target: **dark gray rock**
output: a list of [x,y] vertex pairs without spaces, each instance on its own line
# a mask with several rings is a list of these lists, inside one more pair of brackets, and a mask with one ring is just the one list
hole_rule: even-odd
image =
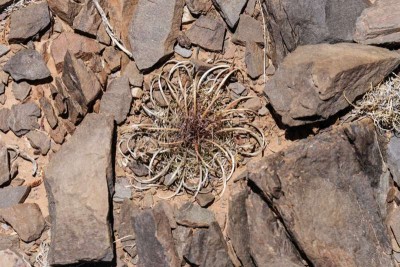
[[271,45],[267,50],[272,61],[275,66],[279,65],[287,54],[295,50],[298,45],[303,45],[330,42],[352,41],[357,18],[365,8],[369,6],[368,1],[362,0],[348,0],[350,1],[334,0],[329,1],[323,0],[307,0],[303,1],[281,0],[275,1],[264,1],[267,28],[271,41]]
[[127,65],[123,71],[123,76],[127,77],[129,80],[130,85],[136,87],[142,87],[143,83],[143,74],[140,73],[135,63],[136,62],[130,61]]
[[27,133],[31,130],[37,129],[39,128],[38,119],[41,115],[39,107],[33,102],[23,103],[24,104],[12,105],[10,115],[8,121],[9,128],[13,131],[16,136],[21,136]]
[[30,132],[26,134],[26,136],[29,142],[33,148],[39,151],[42,155],[46,155],[50,149],[51,143],[50,139],[44,132],[36,131],[30,131]]
[[32,242],[40,237],[44,229],[45,225],[45,221],[41,211],[39,207],[36,203],[23,203],[21,204],[17,204],[10,207],[0,209],[0,221],[9,224],[17,233],[21,239],[25,242]]
[[115,79],[109,84],[105,93],[103,94],[100,105],[100,113],[108,114],[113,116],[117,124],[120,124],[125,121],[130,110],[132,101],[132,96],[129,84],[128,78],[124,77],[120,77]]
[[[31,49],[25,49],[18,52],[8,60],[3,69],[3,70],[11,75],[14,81],[26,80],[33,81],[38,80],[42,80],[51,76],[51,74],[44,61],[42,56],[35,50]],[[31,66],[35,66],[34,68]]]
[[134,160],[133,161],[132,160],[128,166],[136,176],[142,177],[145,176],[149,173],[147,168],[145,164],[138,162]]
[[[76,16],[73,20],[73,24],[72,26],[75,31],[83,33],[84,35],[88,35],[92,37],[96,37],[97,32],[102,22],[101,18],[93,2],[91,1],[85,1],[85,3]],[[104,1],[100,0],[101,1],[98,1],[101,6],[104,6]]]
[[4,143],[0,142],[0,186],[10,181],[10,161],[8,152],[6,147]]
[[399,186],[400,184],[400,137],[394,136],[392,136],[388,144],[387,149],[387,156],[388,166],[393,177],[393,179]]
[[9,249],[5,249],[7,250],[1,250],[0,253],[0,266],[9,267],[30,267],[30,264],[22,257],[13,251]]
[[2,108],[4,109],[0,109],[0,130],[5,133],[9,131],[10,129],[8,123],[8,119],[10,116],[10,109],[6,108]]
[[80,0],[77,1],[73,0],[47,0],[48,4],[53,13],[66,22],[67,22],[68,25],[72,26],[73,24],[74,18],[78,15],[80,11],[83,7],[85,5],[86,1]]
[[[112,146],[114,131],[114,123],[112,117],[101,114],[91,114],[87,115],[71,137],[51,159],[46,171],[44,180],[49,202],[49,206],[52,229],[49,259],[50,264],[56,265],[81,263],[82,261],[97,262],[110,262],[113,258],[111,225],[109,219],[110,205],[109,200],[112,188],[113,177],[112,156]],[[72,243],[77,244],[71,247]]]
[[53,129],[57,126],[58,122],[57,116],[55,114],[53,107],[50,102],[47,98],[43,96],[39,100],[40,106],[44,114],[44,116],[52,129]]
[[254,42],[258,44],[263,46],[264,44],[263,33],[263,29],[262,22],[259,21],[248,15],[244,14],[240,16],[239,24],[235,32],[232,37],[232,42],[239,45],[245,46],[249,42]]
[[215,196],[211,193],[208,193],[202,194],[201,193],[197,195],[195,199],[196,199],[197,203],[202,207],[207,207],[211,205],[214,201],[215,200]]
[[136,236],[133,225],[133,221],[134,217],[138,215],[140,211],[138,207],[129,199],[125,198],[123,202],[121,208],[120,214],[119,216],[120,222],[117,228],[117,232],[123,246],[124,251],[126,251],[132,258],[136,256],[137,252],[135,240]]
[[175,229],[177,226],[177,224],[175,218],[175,208],[167,201],[162,200],[162,201],[157,202],[157,203],[154,208],[154,210],[164,212],[168,219],[171,229]]
[[161,1],[156,3],[145,0],[139,0],[136,7],[131,21],[129,27],[129,41],[132,48],[133,57],[137,66],[141,70],[151,69],[154,65],[162,61],[173,53],[173,47],[180,30],[182,16],[184,3],[184,0]]
[[176,251],[172,234],[168,219],[164,212],[161,210],[154,210],[146,209],[139,213],[134,219],[134,229],[136,236],[136,243],[139,261],[138,266],[180,266],[178,255]]
[[[285,59],[272,78],[266,85],[265,92],[268,97],[273,108],[282,118],[282,122],[289,126],[297,126],[324,120],[349,106],[348,101],[352,102],[359,96],[365,93],[370,87],[378,84],[400,64],[400,54],[381,48],[356,44],[339,43],[341,44],[325,44],[301,46],[289,55]],[[327,66],[326,62],[331,62]]]
[[9,187],[0,188],[0,208],[5,208],[13,206],[20,203],[23,203],[29,194],[29,193],[31,189],[29,186],[15,186],[17,187],[7,186]]
[[253,42],[247,42],[246,45],[245,58],[245,62],[247,70],[248,75],[253,79],[256,79],[263,74],[264,70],[263,71],[264,65],[264,54],[263,50],[257,43]]
[[3,44],[0,44],[0,57],[1,57],[5,55],[10,51],[10,47]]
[[183,256],[185,247],[189,248],[193,232],[191,228],[178,225],[172,232],[174,240],[175,245],[181,266],[185,263]]
[[190,58],[192,54],[192,51],[189,49],[184,48],[182,47],[178,44],[176,45],[175,45],[174,49],[175,53],[176,53],[184,58]]
[[400,43],[400,7],[398,1],[394,0],[378,0],[373,6],[365,9],[357,20],[355,33],[354,34],[354,40],[359,43],[366,44],[387,44]]
[[19,83],[15,82],[12,85],[12,91],[14,95],[14,96],[17,100],[22,101],[26,99],[29,95],[31,90],[31,85],[24,81],[23,81]]
[[[364,120],[356,123],[314,136],[315,137],[300,141],[280,153],[276,153],[248,166],[248,177],[253,189],[260,193],[271,204],[293,240],[314,266],[337,266],[345,264],[351,266],[394,266],[390,256],[391,248],[389,241],[386,227],[380,214],[376,198],[376,191],[382,171],[383,164],[377,141],[377,136],[373,123],[369,120]],[[252,205],[250,210],[256,210]],[[255,226],[258,232],[260,227]]]
[[212,51],[222,51],[223,47],[226,29],[224,25],[220,20],[212,18],[211,16],[202,16],[194,22],[190,29],[185,32],[186,36],[189,38],[192,43],[197,45],[207,50]]
[[115,182],[115,191],[113,197],[113,201],[117,203],[121,203],[125,200],[123,199],[131,199],[132,197],[132,189],[131,189],[129,180],[126,178],[117,178]]
[[191,203],[192,202],[188,202],[186,203],[180,207],[176,215],[176,220],[178,224],[191,227],[209,227],[211,223],[215,221],[215,218],[214,213],[204,208],[201,208],[199,205]]
[[36,4],[32,4],[17,10],[11,13],[10,34],[9,32],[8,39],[10,43],[14,43],[25,42],[40,33],[47,28],[50,24],[51,20],[50,11],[47,2],[43,2]]
[[234,28],[236,25],[239,19],[239,17],[245,6],[247,2],[247,0],[213,0],[213,3],[216,8],[224,19],[226,23],[230,28]]

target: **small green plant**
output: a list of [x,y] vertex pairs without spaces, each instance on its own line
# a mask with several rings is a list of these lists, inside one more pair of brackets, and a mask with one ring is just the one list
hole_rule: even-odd
[[263,131],[253,124],[255,113],[251,110],[239,107],[242,101],[249,100],[248,96],[232,99],[228,84],[233,80],[237,80],[243,77],[241,70],[234,68],[231,64],[220,63],[201,73],[197,72],[194,65],[189,61],[178,62],[172,61],[166,64],[159,75],[151,82],[149,90],[142,96],[142,122],[134,125],[120,136],[119,151],[124,158],[124,163],[127,167],[131,162],[146,166],[148,173],[146,177],[131,176],[134,180],[133,187],[140,190],[144,190],[153,187],[163,187],[175,191],[168,198],[173,197],[184,191],[193,195],[213,191],[222,195],[225,190],[227,182],[232,176],[237,165],[237,161],[244,157],[255,156],[262,152],[265,147],[265,140]]

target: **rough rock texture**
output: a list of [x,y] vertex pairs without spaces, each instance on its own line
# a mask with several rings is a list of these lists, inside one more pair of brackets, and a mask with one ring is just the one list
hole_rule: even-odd
[[20,203],[24,202],[27,197],[28,196],[31,189],[29,186],[15,186],[17,187],[7,186],[9,187],[0,188],[0,209],[10,207]]
[[[100,16],[93,2],[94,1],[84,1],[86,2],[80,10],[80,11],[76,17],[74,18],[73,25],[72,25],[74,30],[90,36],[95,37],[99,27],[102,21]],[[97,2],[99,2],[100,6],[104,6],[103,2],[105,2],[101,0]]]
[[276,153],[248,166],[248,176],[251,187],[270,203],[281,219],[289,234],[297,245],[304,253],[313,266],[393,266],[390,255],[391,250],[386,228],[381,217],[376,199],[376,191],[382,171],[382,162],[373,123],[368,120],[364,120],[329,132],[322,133],[312,138],[300,141],[280,153]]
[[86,1],[82,0],[47,0],[48,4],[53,13],[55,14],[70,25],[71,26],[72,26],[74,19],[79,13],[82,8],[85,4]]
[[232,42],[239,45],[245,46],[247,42],[255,42],[260,45],[264,45],[263,33],[263,29],[262,24],[261,22],[248,15],[244,14],[240,16],[239,24],[233,36],[232,37]]
[[131,107],[132,100],[132,96],[129,84],[128,77],[122,77],[114,80],[109,84],[107,90],[103,95],[100,106],[100,113],[108,114],[113,116],[117,124],[122,123],[126,119]]
[[46,119],[52,129],[53,129],[57,126],[58,122],[57,116],[55,115],[53,107],[50,102],[47,98],[43,96],[39,100],[40,105]]
[[50,149],[51,143],[50,139],[44,132],[38,131],[30,131],[26,136],[29,141],[29,142],[33,148],[38,150],[42,155],[46,155]]
[[267,50],[271,59],[275,66],[279,65],[288,53],[294,51],[298,45],[314,44],[328,42],[352,41],[357,18],[365,8],[369,6],[368,1],[360,0],[350,0],[346,1],[338,0],[307,0],[301,1],[281,0],[275,1],[265,1],[267,29],[271,38],[271,46]]
[[201,208],[199,205],[191,203],[192,202],[188,202],[181,206],[176,216],[176,220],[178,224],[191,227],[208,227],[211,223],[215,221],[215,219],[214,214],[210,211],[204,208]]
[[112,117],[100,114],[88,114],[71,137],[52,158],[45,173],[45,185],[49,200],[49,206],[52,229],[49,257],[50,264],[74,264],[84,262],[109,262],[113,259],[112,238],[111,228],[109,220],[109,198],[113,180],[112,151],[114,124]]
[[9,128],[13,131],[15,135],[20,136],[24,135],[31,130],[40,128],[39,127],[38,119],[41,113],[39,108],[36,104],[32,102],[22,104],[14,105],[11,108],[10,117],[9,115],[8,122]]
[[10,165],[9,155],[6,147],[4,143],[0,142],[0,186],[10,181],[10,168],[9,163]]
[[0,253],[0,266],[5,267],[30,267],[30,265],[28,262],[18,255],[13,251],[9,249],[5,249],[7,250],[1,250]]
[[224,19],[226,23],[230,28],[234,28],[236,25],[239,19],[239,17],[247,2],[247,0],[213,0],[213,3],[216,8]]
[[264,57],[263,50],[257,43],[253,42],[247,42],[246,45],[245,58],[245,62],[247,70],[248,75],[253,79],[257,78],[263,74],[264,62]]
[[2,44],[0,44],[0,57],[1,57],[7,54],[10,50],[9,46]]
[[182,12],[183,12],[184,0],[176,0],[153,2],[145,0],[139,0],[137,3],[134,14],[129,26],[129,39],[132,49],[132,53],[138,68],[141,70],[149,69],[173,53],[173,48],[179,33],[181,24]]
[[178,261],[179,263],[178,255],[176,251],[168,219],[165,213],[161,210],[151,210],[147,209],[139,213],[134,219],[134,229],[136,236],[136,243],[139,260],[138,267],[154,266],[179,266]]
[[394,136],[392,136],[388,144],[387,149],[387,160],[388,166],[393,177],[393,179],[399,186],[400,182],[400,137]]
[[207,50],[214,51],[222,51],[223,47],[226,29],[222,21],[213,18],[209,16],[202,16],[194,22],[190,29],[186,31],[186,35],[192,43],[197,45]]
[[29,5],[13,12],[11,14],[10,32],[8,36],[9,42],[12,43],[24,42],[30,39],[41,32],[45,29],[50,25],[51,19],[49,8],[47,2],[41,2],[41,3]]
[[124,249],[131,257],[135,257],[137,254],[137,249],[135,243],[135,239],[136,237],[133,224],[133,219],[140,211],[139,207],[134,204],[132,200],[126,199],[122,202],[121,210],[119,216],[119,224],[117,227],[118,236],[122,237],[126,237],[121,240]]
[[[50,77],[51,74],[44,61],[42,57],[36,50],[30,49],[25,49],[18,52],[13,56],[9,60],[4,66],[3,70],[11,75],[14,81],[27,80],[32,80],[30,81],[38,80],[42,80],[46,78]],[[33,69],[32,66],[36,66]]]
[[205,0],[186,0],[186,5],[191,13],[195,15],[205,14],[210,8],[212,4],[211,1]]
[[14,2],[14,0],[0,0],[0,10],[4,10],[6,8]]
[[43,217],[42,213],[39,207],[36,203],[22,203],[24,204],[19,204],[9,207],[0,209],[0,221],[8,223],[17,233],[21,239],[25,242],[30,242],[38,239],[41,235],[44,229],[45,225],[45,221]]
[[0,130],[5,133],[9,131],[8,119],[10,115],[10,109],[6,108],[2,108],[4,109],[0,109]]
[[129,80],[130,85],[134,86],[135,87],[142,87],[143,83],[143,74],[140,73],[135,63],[136,62],[130,61],[125,68],[122,73],[123,73],[123,76],[127,77]]
[[356,26],[356,30],[354,34],[354,41],[364,44],[377,44],[400,43],[400,8],[398,0],[379,0],[372,7],[365,9],[357,20]]
[[22,101],[26,99],[29,95],[31,90],[31,85],[24,81],[19,83],[15,82],[12,85],[12,91],[16,99]]
[[302,46],[297,49],[286,58],[271,80],[267,82],[265,92],[269,99],[273,108],[282,118],[282,122],[289,126],[296,126],[321,121],[335,114],[350,105],[343,95],[344,94],[350,102],[380,82],[397,67],[400,62],[399,54],[382,48],[353,44],[340,43],[332,45],[325,44]]

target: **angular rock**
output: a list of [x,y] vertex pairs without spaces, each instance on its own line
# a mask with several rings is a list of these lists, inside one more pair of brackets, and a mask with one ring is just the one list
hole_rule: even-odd
[[125,199],[122,204],[121,208],[120,217],[120,223],[118,226],[117,230],[119,238],[122,238],[121,242],[125,251],[133,258],[137,255],[136,243],[135,242],[136,235],[134,229],[133,221],[134,217],[138,215],[140,211],[139,207],[137,207],[130,199]]
[[23,203],[29,194],[29,193],[31,189],[29,186],[18,186],[14,187],[10,186],[6,186],[8,187],[0,188],[0,209],[10,207],[20,203]]
[[143,91],[142,89],[138,87],[135,87],[131,89],[131,94],[134,99],[140,99],[143,95]]
[[201,193],[196,196],[196,200],[199,205],[204,208],[209,206],[214,202],[215,198],[215,196],[211,193],[201,194]]
[[185,252],[184,256],[187,261],[196,266],[207,266],[214,267],[218,266],[227,267],[234,267],[229,257],[226,244],[221,230],[217,222],[213,222],[208,229],[199,229],[194,232],[191,242],[188,248],[185,248]]
[[13,4],[14,0],[0,0],[0,10],[3,10],[12,4]]
[[175,248],[171,230],[167,217],[162,210],[154,210],[146,209],[139,213],[134,219],[134,229],[136,236],[136,243],[139,260],[138,266],[179,266],[179,259]]
[[113,201],[118,203],[122,203],[124,200],[125,199],[131,199],[132,197],[132,189],[130,188],[130,184],[128,179],[124,178],[117,178],[115,184],[115,191],[113,197]]
[[10,129],[8,123],[8,119],[10,116],[10,109],[6,108],[2,108],[4,109],[0,109],[0,130],[5,133],[9,131]]
[[264,54],[263,50],[259,45],[254,42],[247,42],[246,45],[245,58],[245,62],[247,70],[248,75],[253,79],[256,79],[263,74],[264,62]]
[[215,218],[214,213],[204,208],[202,208],[198,205],[190,202],[186,202],[181,208],[180,207],[176,215],[176,219],[177,223],[184,226],[193,227],[209,227],[211,223],[215,221]]
[[[19,243],[20,241],[18,236],[16,235],[14,235],[0,234],[0,250],[3,250],[10,249],[14,250],[19,247]],[[4,266],[2,265],[0,265],[0,266]],[[1,258],[0,260],[1,262]]]
[[183,256],[185,247],[189,247],[192,235],[193,230],[190,228],[178,225],[176,229],[174,229],[172,233],[173,235],[175,245],[177,252],[181,265],[182,266],[184,262]]
[[50,25],[51,19],[49,8],[47,2],[43,2],[36,4],[32,4],[17,10],[11,13],[10,34],[9,32],[8,39],[10,43],[14,43],[25,42],[30,39],[44,30]]
[[184,48],[182,47],[178,44],[176,45],[175,45],[174,49],[175,53],[176,53],[184,58],[188,58],[191,57],[192,53],[193,52],[189,49]]
[[136,62],[130,61],[125,68],[122,73],[124,77],[125,76],[128,77],[130,85],[134,86],[135,87],[142,87],[143,83],[143,74],[140,73],[135,63]]
[[132,101],[132,96],[129,84],[128,78],[122,77],[114,80],[110,83],[108,87],[101,100],[100,113],[108,114],[113,116],[117,124],[119,124],[126,120],[128,114],[130,110]]
[[3,44],[0,44],[0,57],[1,57],[7,54],[10,50],[11,49],[7,46]]
[[207,0],[186,0],[186,5],[190,12],[195,15],[205,14],[211,7],[211,1]]
[[232,42],[239,45],[245,46],[249,42],[254,42],[260,45],[264,45],[263,32],[263,27],[261,22],[255,19],[248,15],[244,14],[240,16],[239,24],[235,32],[232,37]]
[[[38,80],[42,80],[51,76],[51,74],[44,61],[42,56],[35,50],[31,49],[25,49],[18,52],[8,60],[3,69],[6,72],[10,74],[15,81],[26,80],[33,81]],[[35,66],[34,68],[31,66]]]
[[271,40],[271,46],[267,50],[272,61],[275,66],[279,65],[287,54],[295,50],[298,45],[316,44],[328,42],[333,43],[344,41],[351,42],[353,39],[353,34],[355,30],[356,20],[364,9],[370,5],[369,1],[359,0],[351,0],[347,1],[337,0],[326,1],[316,0],[295,1],[289,0],[280,0],[276,1],[266,1],[263,6],[265,7],[267,29]]
[[68,25],[72,26],[74,19],[79,13],[82,8],[85,4],[86,1],[82,0],[47,0],[48,4],[53,13],[66,22],[67,22]]
[[70,32],[63,32],[54,40],[51,46],[51,54],[54,60],[55,65],[58,72],[62,72],[64,63],[64,59],[67,52],[68,51],[77,58],[79,58],[85,61],[89,60],[101,52],[102,46],[92,39],[81,35]]
[[0,253],[0,266],[7,267],[30,267],[30,265],[28,262],[13,251],[9,249],[5,249],[7,250],[1,250]]
[[67,52],[65,56],[64,63],[64,67],[62,75],[62,80],[69,93],[77,94],[75,98],[79,104],[83,106],[91,104],[97,97],[101,91],[101,86],[99,82],[93,72],[87,68],[82,60],[76,58],[68,52]]
[[400,9],[398,1],[394,0],[379,0],[371,7],[365,9],[357,20],[355,33],[354,34],[354,40],[359,43],[366,44],[385,44],[400,43]]
[[247,2],[247,0],[213,0],[213,3],[215,7],[220,13],[221,15],[224,19],[226,23],[230,28],[234,28],[236,25],[239,19],[239,17],[245,6]]
[[[93,2],[94,1],[85,1],[85,5],[81,8],[79,14],[74,18],[73,23],[73,29],[78,32],[94,37],[96,36],[98,29],[102,21],[100,16]],[[104,6],[103,1],[99,1],[99,4]]]
[[391,249],[386,228],[381,217],[376,199],[376,191],[382,171],[382,162],[377,141],[377,136],[373,123],[369,120],[364,120],[345,127],[319,134],[314,137],[300,141],[281,152],[265,158],[248,166],[250,185],[266,199],[279,216],[289,234],[313,266],[337,266],[341,265],[354,266],[394,266],[390,256]]
[[0,142],[0,186],[10,181],[10,163],[8,151],[4,143]]
[[399,54],[382,48],[353,44],[340,43],[332,45],[328,44],[310,45],[300,47],[286,58],[271,80],[267,82],[265,90],[273,108],[282,118],[282,122],[289,126],[298,126],[324,120],[349,106],[348,101],[352,102],[357,97],[365,93],[370,87],[378,84],[400,64]]
[[222,22],[209,16],[202,16],[198,19],[197,19],[190,29],[186,31],[186,35],[192,43],[197,45],[207,50],[212,51],[222,51],[223,47],[226,29]]
[[13,83],[12,87],[12,91],[14,95],[14,96],[17,100],[22,101],[26,99],[29,95],[31,90],[31,85],[24,81],[19,83],[15,82]]
[[22,203],[24,204],[19,204],[9,207],[0,209],[0,221],[7,223],[15,230],[21,239],[25,242],[32,242],[40,237],[44,229],[45,225],[45,221],[41,211],[39,207],[36,203]]
[[396,137],[395,135],[391,137],[387,147],[387,160],[388,166],[393,177],[393,179],[399,186],[400,182],[400,137]]
[[37,121],[41,114],[39,107],[33,102],[23,103],[24,104],[12,105],[10,115],[8,121],[9,128],[13,131],[16,136],[21,136],[27,133],[31,130],[38,129],[39,127],[38,121]]
[[158,201],[154,208],[155,211],[160,212],[160,211],[164,212],[167,217],[171,228],[174,229],[178,226],[177,225],[175,218],[174,207],[169,204],[169,202],[165,201]]
[[145,0],[138,0],[135,9],[134,14],[129,26],[129,41],[132,48],[133,57],[137,66],[141,70],[145,70],[149,69],[172,54],[174,45],[179,34],[184,3],[184,0],[161,1],[156,3]]
[[115,72],[116,71],[120,68],[121,62],[121,55],[115,48],[111,47],[106,47],[103,53],[103,57],[109,68],[111,72]]
[[39,100],[40,105],[46,119],[52,129],[53,129],[57,126],[58,122],[57,116],[55,115],[53,107],[50,102],[47,98],[43,96]]
[[[87,115],[71,137],[52,158],[45,172],[45,185],[49,201],[49,207],[52,229],[50,250],[48,259],[51,265],[75,264],[85,262],[110,262],[113,258],[111,225],[109,219],[110,208],[109,197],[111,193],[113,176],[112,157],[112,148],[114,129],[114,123],[112,118],[105,115],[92,113]],[[71,243],[77,244],[71,247]]]
[[26,136],[29,141],[29,142],[33,148],[39,150],[42,155],[46,155],[50,149],[51,143],[50,139],[45,133],[38,131],[30,131]]

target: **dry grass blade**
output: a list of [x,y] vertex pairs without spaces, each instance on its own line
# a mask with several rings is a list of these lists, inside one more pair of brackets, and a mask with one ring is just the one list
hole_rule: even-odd
[[227,183],[234,173],[239,158],[254,156],[260,153],[266,146],[263,131],[252,123],[256,113],[238,106],[250,97],[244,97],[237,99],[232,99],[228,84],[243,77],[240,70],[229,64],[223,63],[214,66],[209,70],[203,73],[196,73],[194,66],[190,61],[170,61],[163,67],[161,71],[150,84],[149,90],[142,96],[142,124],[136,124],[129,130],[123,132],[118,143],[118,150],[121,155],[124,166],[141,166],[149,173],[143,177],[132,175],[132,185],[135,189],[144,190],[153,187],[169,188],[173,193],[167,199],[186,192],[195,196],[206,191],[222,195],[225,190]]

